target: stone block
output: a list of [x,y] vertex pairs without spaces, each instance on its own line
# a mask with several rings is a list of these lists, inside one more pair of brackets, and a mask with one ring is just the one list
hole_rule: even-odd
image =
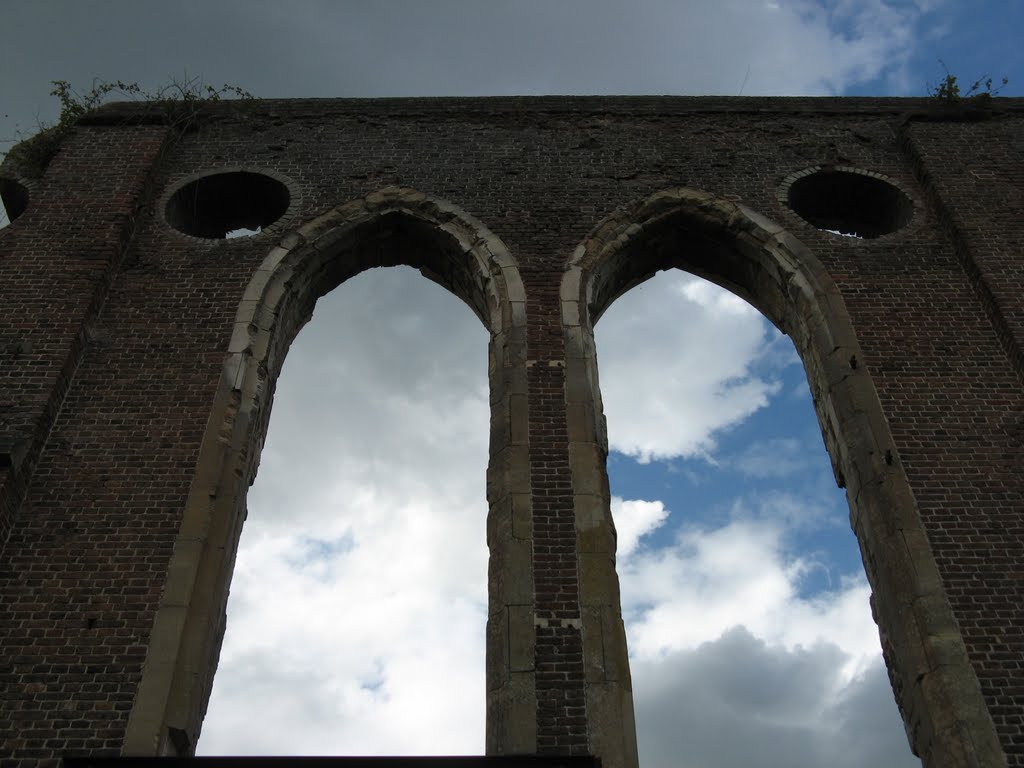
[[604,453],[596,443],[569,443],[569,453],[574,489],[576,493],[610,497],[606,467],[606,458]]
[[509,605],[508,610],[508,626],[509,668],[511,673],[531,671],[535,669],[535,633],[534,610],[532,605]]
[[602,552],[580,552],[578,562],[580,586],[580,601],[583,606],[603,606],[619,604],[619,594],[618,581],[615,569],[615,558],[612,553]]

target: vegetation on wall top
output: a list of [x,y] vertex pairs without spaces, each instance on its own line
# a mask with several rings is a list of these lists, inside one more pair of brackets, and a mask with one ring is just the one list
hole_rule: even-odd
[[1008,84],[1008,77],[1002,77],[1000,83],[994,86],[994,79],[986,74],[982,76],[965,89],[961,88],[958,77],[951,73],[943,60],[939,59],[940,64],[945,72],[944,76],[937,85],[929,86],[928,95],[933,97],[942,103],[955,105],[965,103],[986,104]]
[[254,95],[237,86],[225,84],[219,88],[204,83],[198,78],[187,78],[183,80],[173,80],[153,91],[147,90],[135,82],[95,80],[89,90],[83,92],[74,89],[68,80],[51,81],[54,87],[49,94],[57,98],[61,108],[56,124],[41,125],[35,134],[12,147],[5,161],[26,177],[35,178],[41,176],[59,149],[61,143],[83,117],[93,112],[107,102],[119,99],[148,102],[163,113],[168,124],[179,129],[185,128],[194,121],[203,105],[227,99],[252,100]]

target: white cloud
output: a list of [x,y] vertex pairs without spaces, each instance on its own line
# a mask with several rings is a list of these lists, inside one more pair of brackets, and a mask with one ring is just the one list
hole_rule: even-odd
[[705,455],[715,450],[714,432],[736,425],[767,404],[780,387],[779,382],[753,373],[752,364],[772,352],[766,341],[777,334],[756,310],[732,295],[681,271],[671,270],[626,293],[608,309],[595,329],[603,400],[609,427],[610,448],[645,461],[683,456]]
[[641,538],[659,527],[667,517],[668,511],[660,501],[624,500],[620,497],[613,497],[611,501],[611,511],[617,532],[617,553],[620,558],[630,555],[637,547]]
[[737,469],[745,475],[756,478],[767,478],[791,476],[805,469],[809,463],[806,456],[807,447],[802,441],[792,437],[771,438],[751,443],[738,453],[732,460]]
[[[784,434],[755,441],[727,460],[709,463],[708,473],[735,467],[760,482],[742,495],[716,501],[721,522],[707,522],[707,510],[688,510],[684,496],[669,513],[665,502],[613,499],[612,509],[621,538],[617,561],[630,653],[642,764],[650,768],[740,767],[753,764],[791,768],[809,766],[918,765],[907,747],[881,659],[878,634],[869,612],[869,588],[862,573],[841,574],[825,553],[806,548],[799,537],[845,524],[834,508],[831,477],[811,478],[807,442]],[[598,348],[611,445],[645,459],[653,455],[699,455],[714,448],[714,430],[726,429],[769,401],[779,388],[753,371],[777,371],[794,362],[791,343],[773,334],[754,310],[716,287],[676,273],[666,273],[621,297],[602,319]],[[761,394],[742,408],[731,401],[737,382]],[[766,486],[761,481],[799,474],[800,483],[789,488]],[[854,724],[871,724],[870,738],[860,743],[846,732]],[[678,439],[676,424],[686,425],[699,436],[687,443]],[[675,417],[670,424],[651,415],[651,402]],[[824,570],[829,588],[812,585]],[[678,383],[686,371],[693,371],[686,389]],[[647,535],[648,546],[636,546]]]
[[484,474],[487,454],[486,331],[460,301],[407,269],[366,272],[324,299],[291,350],[280,381],[261,469],[249,498],[250,508],[236,567],[221,663],[200,747],[203,754],[433,754],[482,752],[486,559]]
[[868,612],[869,589],[863,576],[844,579],[838,589],[809,598],[801,596],[800,581],[818,566],[813,558],[787,551],[787,528],[776,520],[739,517],[718,528],[682,526],[669,547],[637,551],[620,559],[624,611],[631,626],[630,647],[634,656],[653,659],[673,650],[690,649],[718,638],[733,627],[742,626],[764,641],[793,648],[829,642],[851,655],[851,674],[863,664],[863,659],[879,655],[878,635]]
[[486,610],[478,589],[481,574],[472,574],[470,589],[454,589],[436,576],[442,564],[460,557],[453,549],[433,549],[433,565],[407,562],[409,539],[419,538],[411,531],[400,552],[387,552],[401,532],[393,529],[385,541],[370,541],[346,554],[301,563],[309,551],[292,536],[267,536],[248,542],[235,572],[241,594],[233,595],[229,625],[217,686],[201,746],[204,754],[291,754],[476,753],[482,748],[483,645],[481,636]]
[[[824,642],[835,644],[856,659],[878,655],[877,633],[867,613],[868,587],[862,575],[844,582],[839,590],[808,599],[801,596],[801,579],[821,567],[812,551],[793,552],[791,538],[794,531],[836,526],[829,504],[815,496],[813,477],[796,492],[762,488],[718,502],[726,518],[718,527],[681,522],[698,518],[685,508],[667,509],[661,501],[613,500],[613,511],[620,534],[619,570],[622,577],[623,607],[631,626],[630,643],[634,655],[652,658],[712,641],[734,627],[743,626],[763,640],[790,648]],[[766,404],[779,387],[750,372],[767,351],[790,363],[792,358],[765,344],[771,336],[765,320],[744,302],[709,283],[677,271],[663,273],[623,296],[607,311],[599,328],[598,349],[611,446],[624,450],[623,432],[643,448],[637,452],[642,460],[652,454],[685,455],[689,446],[713,447],[713,430],[726,428]],[[778,475],[778,466],[767,467],[772,449],[788,464],[806,460],[806,448],[790,436],[749,444],[737,463],[755,476]],[[640,536],[671,525],[671,544],[655,548],[636,548]],[[652,417],[648,410],[652,402],[675,417],[669,422]],[[736,382],[760,393],[752,402],[736,395]],[[677,436],[681,429],[696,435],[686,446]]]
[[770,768],[864,768],[868,766],[911,768],[921,764],[909,751],[880,658],[849,680],[840,673],[846,656],[840,648],[826,643],[792,649],[764,642],[741,627],[690,650],[672,652],[657,660],[633,660],[633,673],[641,766],[648,768],[745,768],[754,765]]
[[844,506],[843,513],[837,516],[835,506],[835,490],[830,474],[819,477],[804,478],[802,484],[791,483],[792,490],[757,486],[743,497],[734,500],[730,512],[731,519],[749,519],[765,521],[782,526],[789,531],[842,527],[848,529]]
[[[365,272],[319,302],[311,323],[305,327],[291,350],[278,385],[268,439],[252,500],[261,505],[267,521],[290,528],[299,520],[321,526],[339,526],[359,515],[359,525],[380,525],[371,509],[376,502],[358,503],[365,494],[386,494],[390,505],[432,500],[439,510],[449,505],[480,505],[483,494],[489,412],[486,376],[487,332],[461,301],[406,267]],[[286,480],[269,480],[266,468],[272,464]],[[344,516],[331,515],[332,508],[344,512]],[[446,475],[449,467],[463,468]]]
[[[619,568],[627,628],[642,763],[650,768],[686,768],[711,764],[725,768],[753,765],[801,767],[825,764],[860,768],[865,765],[910,766],[918,764],[908,750],[879,651],[878,635],[868,610],[869,589],[863,576],[843,578],[835,590],[802,596],[801,583],[817,565],[810,557],[788,550],[784,521],[745,516],[717,528],[684,526],[669,546],[620,553]],[[845,732],[851,723],[873,723],[862,744]],[[849,746],[842,754],[833,751],[839,739]]]

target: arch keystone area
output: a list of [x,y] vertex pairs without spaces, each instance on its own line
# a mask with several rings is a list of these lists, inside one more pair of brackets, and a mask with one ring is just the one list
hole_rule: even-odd
[[593,751],[611,765],[634,765],[636,748],[617,737],[633,724],[630,679],[608,657],[626,658],[614,561],[614,532],[605,467],[608,445],[599,388],[593,324],[616,298],[662,269],[679,268],[718,283],[749,302],[792,338],[806,369],[818,417],[839,485],[846,488],[851,517],[873,593],[872,603],[890,676],[912,749],[931,768],[1004,766],[1006,760],[948,600],[913,495],[839,289],[814,255],[783,227],[745,206],[688,188],[663,190],[607,217],[575,249],[562,278],[561,303],[566,346],[566,392],[576,511],[578,546],[589,573],[581,582],[588,710]]

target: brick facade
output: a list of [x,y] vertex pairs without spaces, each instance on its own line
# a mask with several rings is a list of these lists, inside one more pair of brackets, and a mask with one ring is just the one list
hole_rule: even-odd
[[[488,752],[601,756],[606,767],[636,765],[631,696],[619,606],[592,322],[617,295],[662,267],[682,267],[736,290],[793,337],[804,361],[838,479],[846,486],[893,683],[914,749],[930,767],[1024,765],[1024,507],[1020,480],[1024,447],[1024,101],[1000,99],[989,109],[956,109],[919,99],[502,98],[291,101],[212,105],[187,132],[170,127],[147,105],[111,106],[83,120],[38,179],[7,162],[0,175],[27,191],[28,204],[0,240],[0,766],[41,765],[60,757],[188,753],[198,735],[221,635],[228,579],[275,381],[289,344],[318,297],[366,267],[409,262],[465,299],[491,332],[490,613],[488,624]],[[228,172],[267,175],[288,192],[282,216],[257,236],[227,240],[183,235],[164,215],[176,192],[203,175]],[[910,219],[893,233],[867,239],[841,237],[815,228],[788,207],[787,182],[839,169],[879,181],[906,197]]]

